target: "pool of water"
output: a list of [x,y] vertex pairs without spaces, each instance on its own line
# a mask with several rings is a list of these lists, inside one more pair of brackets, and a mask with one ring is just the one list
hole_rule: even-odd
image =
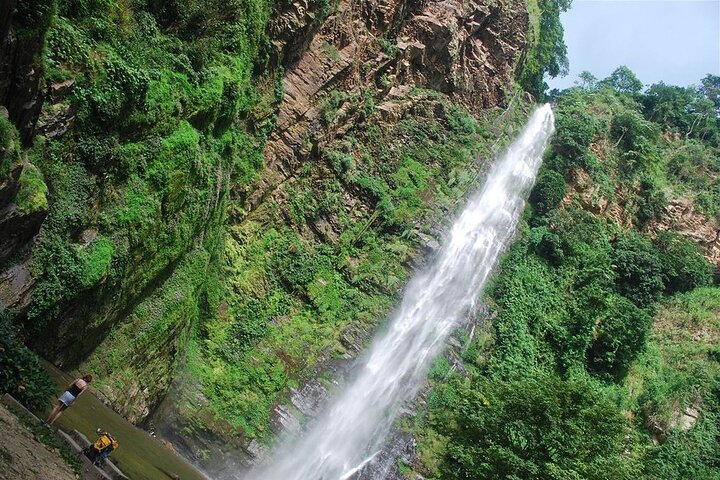
[[[115,464],[132,480],[160,480],[177,476],[183,480],[208,480],[208,478],[175,452],[172,446],[158,438],[154,438],[147,432],[136,427],[102,403],[90,392],[85,392],[72,407],[67,409],[55,423],[64,430],[69,431],[75,429],[84,434],[92,441],[96,438],[95,429],[100,428],[114,435],[119,443],[119,448],[111,456]],[[73,378],[48,363],[47,369],[57,386],[60,393],[72,382]]]

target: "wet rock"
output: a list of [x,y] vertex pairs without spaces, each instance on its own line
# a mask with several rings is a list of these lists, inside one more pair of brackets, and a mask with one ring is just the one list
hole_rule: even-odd
[[13,254],[29,244],[38,233],[43,222],[48,212],[44,210],[35,212],[27,213],[22,210],[13,203],[10,203],[0,210],[0,266]]
[[432,236],[428,234],[418,231],[414,231],[415,235],[421,247],[422,248],[431,253],[435,252],[440,248],[440,244],[438,240]]
[[317,380],[312,380],[303,385],[300,390],[294,389],[290,389],[290,400],[295,407],[303,414],[309,417],[315,417],[319,412],[321,407],[328,398],[328,390],[320,384]]
[[13,23],[17,10],[17,0],[9,0],[2,3],[0,7],[0,72],[0,103],[6,107],[9,113],[9,117],[17,127],[23,144],[29,145],[34,133],[34,128],[43,103],[43,96],[40,90],[40,82],[42,75],[41,53],[43,46],[43,39],[46,27],[35,30],[28,29],[22,35],[18,35]]
[[292,433],[298,432],[300,430],[301,426],[300,422],[290,410],[290,409],[283,405],[278,405],[275,410],[275,417],[279,424],[278,427],[282,430]]
[[16,263],[6,270],[0,273],[0,305],[6,308],[10,308],[17,312],[21,313],[26,311],[30,304],[32,287],[34,283],[31,273],[31,258],[28,256]]

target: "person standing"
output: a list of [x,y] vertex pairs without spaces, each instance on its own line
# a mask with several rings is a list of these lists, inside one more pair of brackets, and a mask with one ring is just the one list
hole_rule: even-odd
[[57,418],[61,415],[64,410],[72,405],[80,395],[86,391],[92,379],[92,375],[88,374],[81,378],[78,378],[74,380],[58,399],[54,405],[52,411],[45,422],[52,425]]

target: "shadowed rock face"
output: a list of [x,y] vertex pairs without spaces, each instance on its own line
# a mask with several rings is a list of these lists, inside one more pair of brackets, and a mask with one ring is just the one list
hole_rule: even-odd
[[34,134],[34,127],[41,109],[43,101],[40,83],[43,74],[41,65],[38,60],[39,55],[43,48],[46,25],[40,27],[36,30],[25,30],[20,34],[19,29],[13,25],[14,18],[17,13],[17,0],[7,0],[0,6],[0,104],[7,108],[10,118],[19,130],[23,144],[29,144]]
[[[43,71],[38,59],[43,47],[46,26],[41,26],[34,30],[22,28],[23,18],[16,22],[18,14],[17,0],[10,0],[0,3],[0,114],[14,123],[20,135],[20,141],[26,145],[30,144],[43,101],[40,85]],[[13,156],[10,174],[0,178],[0,267],[11,257],[17,255],[26,248],[38,232],[47,212],[43,211],[26,214],[13,203],[20,188],[19,181],[24,166],[21,158],[14,145],[1,145],[8,157]],[[0,290],[8,290],[7,295],[15,296],[14,284],[7,285],[0,279]]]

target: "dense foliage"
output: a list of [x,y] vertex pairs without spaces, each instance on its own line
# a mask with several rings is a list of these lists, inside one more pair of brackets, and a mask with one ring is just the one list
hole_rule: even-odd
[[624,420],[610,400],[602,397],[597,387],[588,382],[568,381],[551,376],[540,376],[507,381],[476,378],[466,381],[454,379],[452,402],[445,414],[433,417],[432,422],[440,434],[448,435],[447,460],[442,468],[441,479],[519,478],[572,479],[622,478],[622,468],[619,461],[626,431]]
[[396,123],[382,123],[363,95],[353,98],[343,96],[343,102],[365,112],[345,135],[328,145],[283,187],[287,200],[271,203],[246,222],[231,226],[225,245],[226,263],[208,300],[208,316],[193,337],[188,362],[193,377],[201,380],[209,405],[199,403],[193,395],[191,416],[205,418],[207,410],[228,421],[246,436],[267,438],[272,408],[289,387],[296,387],[305,376],[324,376],[318,367],[334,357],[345,357],[354,337],[365,336],[392,307],[395,292],[408,278],[411,263],[421,252],[443,212],[452,211],[480,173],[476,158],[492,157],[496,134],[503,144],[525,119],[524,105],[517,104],[506,114],[503,128],[496,131],[499,112],[491,112],[479,122],[444,97],[432,92],[417,91],[414,110]]
[[[461,351],[467,374],[432,375],[434,387],[429,396],[426,417],[416,428],[420,437],[420,471],[431,478],[716,478],[720,464],[717,397],[720,367],[717,349],[720,288],[712,287],[713,269],[692,239],[668,230],[675,226],[664,217],[668,199],[681,197],[709,217],[717,214],[696,194],[713,195],[720,175],[715,137],[720,128],[713,110],[698,110],[712,103],[702,89],[686,88],[683,103],[658,98],[663,85],[650,87],[645,94],[633,73],[623,66],[602,82],[585,77],[585,86],[567,90],[557,96],[557,131],[535,186],[518,239],[511,246],[487,295],[494,317]],[[690,150],[700,154],[690,156],[703,167],[677,173],[675,157]],[[707,332],[695,346],[690,339],[697,331]],[[692,188],[701,182],[710,182],[709,192]],[[713,111],[712,122],[704,122],[708,111]],[[698,125],[706,125],[708,130],[699,134]]]
[[[16,315],[17,337],[45,355],[73,368],[85,359],[84,369],[99,376],[96,385],[109,395],[143,381],[144,369],[153,369],[152,403],[167,389],[177,362],[189,339],[190,326],[199,320],[209,272],[219,264],[229,192],[253,179],[262,163],[262,147],[274,123],[274,106],[282,92],[276,74],[268,64],[271,52],[265,29],[273,4],[265,0],[239,0],[235,2],[78,0],[46,0],[34,2],[20,0],[12,21],[19,34],[39,39],[37,66],[43,75],[41,88],[48,90],[36,137],[19,176],[19,190],[14,201],[23,213],[45,219],[40,233],[26,262],[35,281],[29,310]],[[4,176],[23,162],[18,151],[18,136],[10,122],[0,116],[0,174]],[[148,352],[156,354],[156,363],[137,361]],[[108,342],[93,356],[86,358],[105,338]],[[256,72],[264,72],[264,82],[256,82]]]
[[43,366],[40,357],[25,346],[17,336],[16,330],[12,324],[9,312],[2,310],[0,314],[0,394],[9,393],[25,405],[36,410],[43,411],[48,405],[55,393],[55,388],[52,381]]
[[526,0],[530,19],[530,34],[531,46],[524,59],[518,81],[523,88],[540,99],[544,98],[548,86],[545,82],[545,76],[554,77],[566,74],[569,66],[567,55],[567,48],[564,42],[564,32],[560,17],[561,12],[567,11],[571,7],[572,0]]

